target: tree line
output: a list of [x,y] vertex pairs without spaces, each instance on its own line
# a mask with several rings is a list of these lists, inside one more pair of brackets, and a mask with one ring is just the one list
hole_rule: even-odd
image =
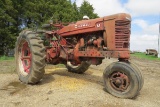
[[14,48],[16,39],[20,31],[25,28],[30,28],[37,27],[35,26],[41,27],[42,24],[47,23],[51,19],[58,21],[65,22],[74,22],[78,20],[81,20],[84,15],[86,15],[90,17],[91,19],[93,18],[97,18],[98,16],[95,12],[94,14],[94,9],[92,5],[88,2],[85,0],[83,2],[79,8],[74,1],[74,3],[71,2],[71,0],[0,0],[0,55],[5,55],[3,54],[7,53],[8,49],[12,49]]

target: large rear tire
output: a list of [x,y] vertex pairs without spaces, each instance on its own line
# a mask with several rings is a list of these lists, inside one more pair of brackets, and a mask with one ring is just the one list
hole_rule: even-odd
[[134,67],[127,63],[123,62],[117,62],[113,63],[107,67],[106,68],[103,74],[104,84],[106,91],[107,91],[111,94],[117,97],[124,98],[132,98],[136,96],[141,89],[143,85],[142,80],[140,77],[142,77],[140,73],[139,74],[139,70],[138,72],[136,67],[136,70],[134,65]]
[[67,62],[66,68],[67,68],[69,72],[81,74],[85,72],[87,69],[88,71],[88,69],[90,65],[88,62],[84,61],[82,61],[81,64],[80,64],[76,66],[73,65],[69,62]]
[[44,71],[45,65],[45,57],[46,59],[45,53],[45,49],[43,45],[43,40],[42,42],[41,38],[37,37],[35,32],[29,31],[25,30],[27,31],[22,31],[17,39],[15,50],[15,54],[16,66],[16,70],[18,74],[20,81],[27,84],[35,84],[41,80],[44,74],[45,70]]

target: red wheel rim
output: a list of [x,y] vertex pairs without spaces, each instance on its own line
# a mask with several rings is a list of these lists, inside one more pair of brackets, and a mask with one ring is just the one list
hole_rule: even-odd
[[127,89],[130,83],[128,76],[124,73],[120,72],[115,72],[111,74],[110,79],[110,83],[113,89],[117,90],[118,91],[125,92]]
[[26,75],[27,74],[28,75],[30,73],[31,61],[32,58],[30,48],[28,45],[28,42],[26,41],[24,41],[21,46],[21,50],[20,53],[22,53],[18,55],[20,55],[20,64],[21,72]]

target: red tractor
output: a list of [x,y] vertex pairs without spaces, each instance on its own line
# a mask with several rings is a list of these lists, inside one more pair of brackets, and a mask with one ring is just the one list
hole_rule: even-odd
[[15,57],[17,66],[16,68],[20,81],[27,84],[35,84],[41,80],[43,76],[45,71],[45,67],[46,63],[53,64],[53,65],[61,63],[65,65],[69,72],[77,73],[79,74],[83,73],[88,69],[91,64],[96,65],[101,64],[104,58],[118,58],[118,62],[114,62],[105,69],[103,75],[104,80],[104,84],[106,91],[115,96],[122,98],[134,98],[141,89],[143,85],[143,78],[141,74],[139,69],[133,64],[129,62],[130,54],[129,46],[130,48],[131,16],[125,13],[117,14],[100,18],[87,20],[78,21],[65,26],[61,23],[57,24],[51,23],[47,25],[54,27],[54,30],[42,31],[44,32],[26,30],[22,31],[17,39],[15,51]]

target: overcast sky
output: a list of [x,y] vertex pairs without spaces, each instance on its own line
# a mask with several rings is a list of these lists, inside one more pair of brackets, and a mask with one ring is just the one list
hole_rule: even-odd
[[[158,49],[158,37],[159,31],[160,13],[160,0],[85,0],[88,1],[94,8],[96,13],[101,17],[117,13],[119,13],[123,12],[128,13],[132,16],[132,26],[131,41],[131,45],[130,49],[132,50],[143,51],[148,48]],[[71,1],[76,1],[76,3],[79,7],[83,1],[84,0],[73,0]]]

